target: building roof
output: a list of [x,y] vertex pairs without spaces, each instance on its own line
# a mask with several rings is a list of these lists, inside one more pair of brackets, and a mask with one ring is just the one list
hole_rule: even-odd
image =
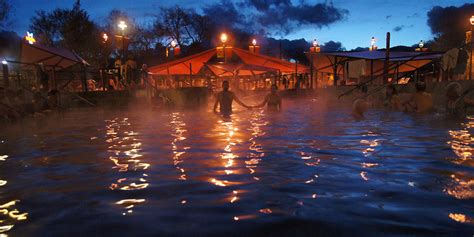
[[[243,63],[237,65],[240,65],[242,71],[238,75],[254,75],[252,73],[264,70],[265,72],[272,71],[278,71],[282,73],[293,73],[297,70],[300,72],[307,72],[309,67],[302,65],[293,63],[276,58],[254,53],[238,48],[232,47],[231,49]],[[209,50],[170,62],[155,66],[149,68],[149,73],[156,75],[189,75],[192,71],[192,74],[198,74],[206,63],[207,64],[217,53],[217,49],[215,48]],[[221,76],[235,75],[229,72],[236,71],[234,66],[215,67],[210,70],[221,70],[226,71]]]
[[24,41],[23,40],[21,47],[20,59],[20,63],[25,64],[35,64],[42,63],[44,66],[57,68],[57,70],[64,69],[77,64],[83,64],[88,65],[88,63],[74,52],[70,50],[59,48],[54,48],[35,43],[36,44],[30,44]]

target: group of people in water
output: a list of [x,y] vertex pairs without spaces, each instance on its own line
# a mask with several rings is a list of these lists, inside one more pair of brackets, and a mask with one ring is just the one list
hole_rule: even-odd
[[[358,93],[352,107],[352,115],[357,119],[363,119],[365,114],[369,108],[377,107],[381,107],[392,110],[409,112],[426,113],[434,110],[434,107],[432,95],[426,91],[426,84],[418,81],[415,85],[416,91],[402,98],[399,93],[396,87],[392,84],[387,85],[385,89],[385,95],[383,99],[377,98],[368,92],[368,87],[364,85],[359,86]],[[0,87],[0,123],[5,122],[14,121],[26,116],[44,116],[44,114],[59,108],[59,91],[53,90],[46,92],[40,92],[26,91],[22,89],[15,91]],[[222,86],[222,91],[216,94],[216,100],[213,107],[213,111],[220,114],[224,117],[229,117],[232,113],[232,105],[233,101],[248,109],[264,107],[266,105],[268,110],[273,111],[280,111],[282,108],[282,99],[278,94],[278,89],[276,84],[272,85],[270,93],[267,94],[261,103],[251,106],[244,103],[230,90],[228,81],[223,81]],[[466,108],[470,107],[474,107],[474,99],[465,98],[474,88],[463,91],[459,82],[451,82],[446,87],[446,110],[447,114],[459,117],[466,116]]]
[[[373,107],[378,108],[382,107],[390,110],[408,112],[425,113],[434,112],[435,108],[433,98],[431,93],[426,92],[426,84],[423,82],[417,82],[415,85],[415,92],[409,94],[403,98],[399,94],[395,85],[391,84],[387,85],[386,88],[385,98],[379,104],[380,100],[371,95],[368,94],[367,86],[364,85],[360,86],[360,94],[353,104],[352,114],[356,119],[360,119],[364,118],[364,114],[368,109]],[[445,111],[448,116],[461,117],[466,116],[466,109],[469,107],[474,107],[474,100],[465,97],[469,92],[474,91],[474,88],[462,92],[462,85],[458,82],[451,82],[446,87],[446,104]]]
[[222,91],[217,94],[215,103],[213,107],[213,110],[216,114],[218,105],[220,114],[224,117],[229,117],[232,113],[232,103],[235,99],[235,102],[244,107],[249,109],[256,108],[260,108],[266,105],[268,110],[276,111],[280,111],[282,107],[282,99],[277,93],[278,88],[274,83],[271,87],[271,92],[265,96],[265,99],[259,104],[252,106],[247,105],[240,100],[233,92],[229,90],[229,81],[223,81],[222,86]]
[[14,90],[0,87],[0,124],[16,121],[26,116],[41,117],[47,113],[59,108],[59,91],[54,89],[47,92],[37,91],[31,91],[22,89]]
[[[435,109],[432,95],[426,91],[426,84],[423,82],[417,82],[415,85],[416,92],[407,94],[403,99],[394,84],[390,84],[385,87],[385,95],[383,99],[376,98],[368,93],[368,87],[364,85],[359,86],[359,91],[353,104],[352,109],[352,114],[355,119],[363,119],[365,113],[370,108],[385,108],[390,110],[407,112],[426,113],[434,111]],[[265,99],[259,104],[252,106],[247,105],[238,98],[233,92],[229,90],[229,82],[225,80],[222,84],[222,91],[216,95],[216,100],[213,107],[213,112],[218,113],[217,109],[219,106],[219,113],[224,117],[229,117],[232,113],[232,102],[234,101],[240,105],[248,109],[264,107],[266,104],[268,110],[275,111],[280,111],[282,107],[282,99],[277,93],[278,89],[276,85],[271,85],[271,92],[265,96]],[[446,87],[446,107],[445,111],[449,116],[462,117],[466,116],[466,109],[469,107],[474,107],[474,99],[465,98],[474,88],[469,89],[463,92],[460,83],[456,82],[451,82]]]

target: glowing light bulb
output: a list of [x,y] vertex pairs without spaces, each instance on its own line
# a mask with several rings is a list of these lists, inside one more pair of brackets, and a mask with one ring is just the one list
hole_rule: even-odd
[[120,21],[118,25],[119,28],[123,31],[128,27],[126,23],[124,22],[126,21]]
[[174,40],[172,40],[170,44],[171,46],[171,47],[175,48],[177,46],[177,42]]
[[220,37],[220,39],[222,43],[226,43],[228,39],[228,37],[226,33],[222,33]]

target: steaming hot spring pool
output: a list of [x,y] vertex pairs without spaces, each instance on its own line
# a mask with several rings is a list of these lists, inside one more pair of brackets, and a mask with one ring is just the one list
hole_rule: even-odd
[[260,110],[244,110],[236,106],[237,112],[227,122],[210,112],[210,107],[199,110],[173,110],[84,108],[51,115],[41,120],[27,119],[8,128],[0,128],[0,236],[371,236],[472,236],[474,232],[474,199],[473,139],[474,117],[463,120],[447,120],[441,115],[417,115],[377,110],[369,112],[366,120],[356,121],[351,117],[349,106],[329,107],[315,99],[284,100],[284,109],[280,114]]

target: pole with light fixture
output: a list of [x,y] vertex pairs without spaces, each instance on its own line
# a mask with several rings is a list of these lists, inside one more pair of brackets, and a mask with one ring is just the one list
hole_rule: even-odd
[[7,88],[9,87],[9,76],[8,63],[6,59],[4,59],[1,61],[2,65],[4,82],[4,87]]
[[220,39],[222,43],[223,50],[224,62],[225,63],[227,62],[226,57],[226,43],[228,39],[228,37],[226,33],[222,33],[220,37]]
[[257,45],[257,40],[255,39],[253,39],[251,43],[251,45],[249,45],[249,51],[253,53],[259,53],[259,48],[261,47]]
[[472,67],[473,55],[474,39],[473,34],[474,18],[474,14],[470,19],[471,26],[470,31],[470,51],[471,51],[470,55],[470,59],[469,76],[469,80],[472,80]]
[[121,30],[122,47],[122,59],[125,60],[125,41],[124,32],[127,27],[128,27],[126,23],[124,22],[126,21],[121,20],[118,25],[118,26]]
[[377,47],[375,43],[376,43],[376,41],[375,37],[372,37],[371,40],[371,45],[369,49],[369,51],[376,51],[377,49]]
[[[315,38],[312,43],[312,47],[310,47],[311,60],[310,73],[311,88],[313,89],[314,71],[314,56],[315,54],[320,52],[320,47],[318,42]],[[318,82],[317,81],[317,77],[316,78],[316,82]],[[316,88],[317,86],[317,84],[318,83],[316,83]]]

